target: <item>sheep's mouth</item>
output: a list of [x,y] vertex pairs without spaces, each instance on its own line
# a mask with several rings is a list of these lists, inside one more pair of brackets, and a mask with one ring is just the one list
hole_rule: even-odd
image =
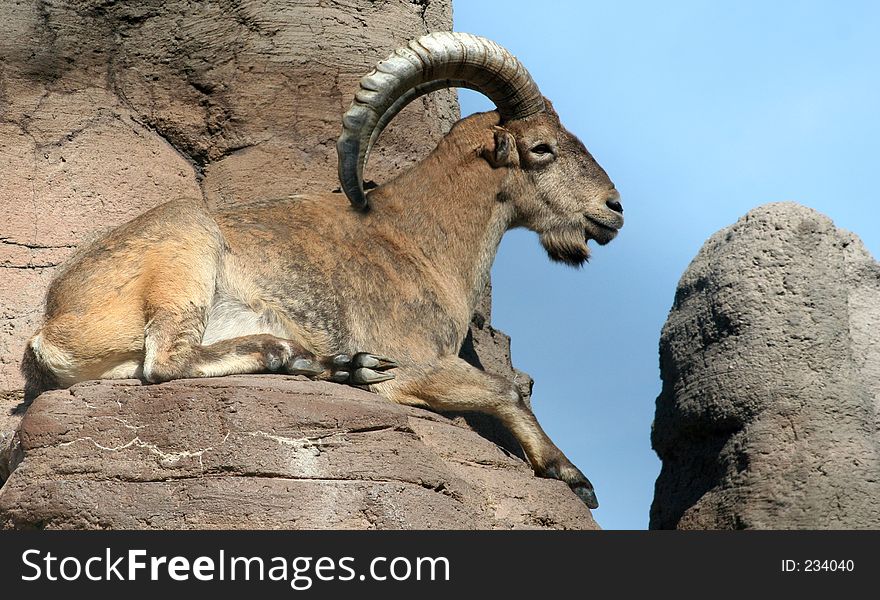
[[587,223],[585,230],[585,241],[592,239],[601,245],[605,245],[615,238],[618,232],[618,228],[611,226],[585,215]]

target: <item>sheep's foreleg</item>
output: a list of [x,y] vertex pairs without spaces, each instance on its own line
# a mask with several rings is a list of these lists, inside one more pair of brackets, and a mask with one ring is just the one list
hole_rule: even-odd
[[479,370],[457,357],[447,357],[432,367],[419,374],[407,373],[407,379],[396,386],[390,386],[385,395],[398,403],[419,406],[428,406],[432,409],[443,411],[473,411],[494,415],[510,430],[522,447],[536,474],[542,477],[559,479],[567,483],[588,507],[595,508],[599,505],[592,485],[579,469],[570,461],[545,433],[515,385],[502,377]]
[[389,359],[365,353],[317,356],[292,341],[265,334],[252,335],[224,340],[204,346],[187,339],[184,328],[175,327],[166,335],[157,335],[155,320],[147,329],[147,356],[145,374],[151,382],[183,378],[220,376],[234,374],[269,372],[278,372],[355,385],[370,385],[391,379],[395,376],[387,371],[398,365]]

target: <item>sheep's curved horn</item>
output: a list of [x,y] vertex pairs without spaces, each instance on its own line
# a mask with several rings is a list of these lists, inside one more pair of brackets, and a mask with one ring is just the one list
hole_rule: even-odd
[[351,106],[343,118],[343,132],[337,143],[339,177],[343,190],[356,209],[367,210],[368,202],[363,187],[363,173],[371,148],[385,127],[408,103],[425,94],[447,87],[466,87],[483,93],[495,103],[503,121],[527,117],[545,110],[543,96],[525,68],[511,53],[490,40],[470,34],[454,32],[436,32],[421,37],[396,50],[360,81],[360,87]]

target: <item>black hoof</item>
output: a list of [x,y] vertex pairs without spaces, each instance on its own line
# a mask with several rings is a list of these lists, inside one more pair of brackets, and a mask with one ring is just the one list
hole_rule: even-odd
[[367,368],[359,368],[352,374],[351,379],[352,383],[359,385],[368,385],[383,382],[394,378],[393,374],[380,372]]
[[356,354],[352,359],[351,363],[354,368],[364,368],[371,369],[375,371],[382,371],[395,368],[399,365],[396,362],[389,358],[361,352]]
[[562,480],[568,484],[570,488],[587,507],[591,509],[596,509],[599,505],[593,486],[580,470],[563,457],[562,460],[549,465],[541,472],[536,474],[542,477]]
[[595,492],[592,486],[589,482],[584,483],[578,483],[570,485],[572,490],[586,505],[589,509],[596,509],[599,505]]
[[337,354],[330,359],[329,364],[331,372],[329,380],[334,382],[355,385],[370,385],[393,379],[394,375],[385,371],[396,368],[398,364],[391,359],[363,352],[352,355],[344,354]]
[[289,373],[297,375],[304,375],[310,377],[315,377],[324,372],[324,367],[319,362],[304,358],[298,358],[289,363],[287,369]]
[[349,383],[350,377],[350,373],[347,371],[335,371],[331,376],[329,380],[338,383],[343,383],[341,384]]

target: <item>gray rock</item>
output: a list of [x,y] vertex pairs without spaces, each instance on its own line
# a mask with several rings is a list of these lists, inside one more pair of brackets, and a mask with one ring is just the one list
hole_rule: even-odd
[[792,202],[761,206],[708,240],[681,279],[660,343],[662,391],[658,398],[651,442],[663,462],[652,505],[650,527],[657,529],[828,529],[880,528],[880,267],[855,235],[836,228],[826,216]]
[[267,375],[185,380],[147,387],[136,381],[87,382],[39,396],[25,415],[19,433],[24,458],[0,492],[0,528],[103,529],[319,528],[326,529],[597,529],[585,505],[561,481],[536,478],[528,464],[468,429],[432,412],[389,403],[376,395],[346,386]]

